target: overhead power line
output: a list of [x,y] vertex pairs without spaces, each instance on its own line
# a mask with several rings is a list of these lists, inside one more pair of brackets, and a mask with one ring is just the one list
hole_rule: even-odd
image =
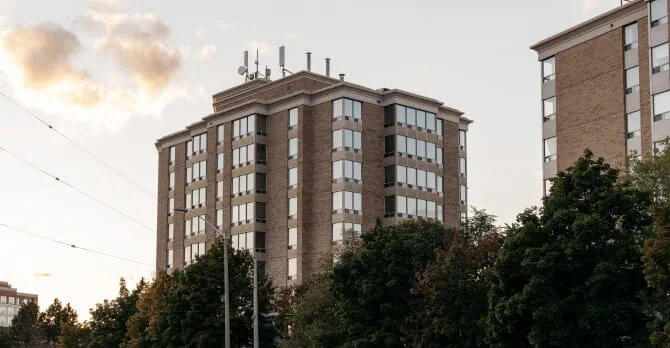
[[139,261],[123,257],[92,249],[84,247],[78,246],[72,243],[62,241],[48,237],[32,232],[0,222],[0,226],[13,231],[30,235],[36,238],[63,245],[71,248],[78,249],[88,252],[129,262],[143,265],[153,267],[152,265]]
[[44,120],[35,113],[22,105],[6,94],[0,91],[0,96],[2,96],[17,107],[27,112],[36,120],[63,138],[72,145],[85,153],[107,168],[143,192],[153,197],[155,194],[151,191],[145,188],[129,177],[121,172],[86,148],[73,140]]
[[125,213],[102,201],[89,194],[83,190],[63,180],[59,177],[45,170],[17,155],[0,146],[0,150],[8,154],[16,159],[21,162],[29,166],[47,176],[66,186],[101,205],[121,216],[131,221],[152,232],[156,232],[154,229],[146,225],[139,220]]

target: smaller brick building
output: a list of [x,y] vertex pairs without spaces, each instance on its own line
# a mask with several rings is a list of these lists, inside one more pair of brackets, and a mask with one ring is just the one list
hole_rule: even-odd
[[12,320],[18,313],[21,306],[30,302],[37,302],[38,296],[34,294],[22,293],[17,291],[17,289],[11,287],[9,283],[7,282],[0,281],[0,327],[10,327],[12,323]]
[[571,166],[587,147],[614,166],[623,166],[627,156],[648,156],[655,149],[663,149],[670,134],[670,64],[668,44],[669,31],[668,20],[668,0],[635,0],[627,3],[561,32],[537,43],[531,47],[537,52],[541,63],[541,73],[542,117],[536,118],[542,126],[543,142],[543,169],[546,193],[550,185],[550,180],[558,172]]

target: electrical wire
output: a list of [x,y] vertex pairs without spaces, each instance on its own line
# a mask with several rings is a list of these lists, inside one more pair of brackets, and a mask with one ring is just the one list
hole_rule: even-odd
[[137,264],[144,265],[149,267],[153,267],[152,265],[139,261],[119,256],[96,250],[76,245],[72,243],[62,241],[48,237],[29,231],[13,226],[8,225],[0,221],[0,227],[4,227],[7,229],[33,236],[33,237],[45,240],[51,242],[63,245],[71,248],[78,249],[88,252],[129,262]]
[[121,216],[122,216],[131,221],[150,231],[155,233],[154,229],[146,225],[139,220],[123,212],[100,200],[89,194],[83,190],[65,181],[59,177],[45,170],[30,162],[0,146],[0,150],[8,154],[16,159],[21,162],[27,165],[62,184],[68,187],[86,197],[94,201]]
[[155,193],[145,188],[129,177],[121,172],[86,148],[69,137],[44,120],[31,110],[25,107],[6,94],[0,91],[0,95],[19,108],[27,112],[37,121],[63,138],[72,145],[87,154],[92,158],[115,173],[134,186],[154,198]]

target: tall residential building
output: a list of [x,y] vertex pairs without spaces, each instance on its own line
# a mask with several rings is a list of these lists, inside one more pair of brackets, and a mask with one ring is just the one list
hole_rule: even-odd
[[[467,207],[466,134],[469,122],[461,111],[446,106],[440,101],[395,89],[373,89],[305,71],[272,81],[259,78],[213,95],[213,113],[177,132],[159,139],[156,144],[159,158],[158,188],[157,271],[167,271],[182,268],[195,261],[215,239],[216,231],[203,223],[204,218],[232,237],[232,247],[252,251],[276,286],[300,283],[333,259],[333,254],[345,240],[370,230],[378,220],[385,224],[418,217],[442,221],[446,226],[457,226]],[[178,212],[174,208],[187,208],[189,213]]]
[[21,306],[30,302],[37,302],[38,296],[34,294],[20,293],[7,282],[0,281],[0,327],[11,327],[13,319],[18,313]]
[[542,120],[544,177],[545,194],[551,184],[547,180],[568,167],[588,148],[615,166],[624,166],[626,156],[647,156],[654,149],[663,149],[670,132],[670,67],[668,43],[669,32],[668,21],[668,0],[635,0],[602,14],[539,42],[531,47],[538,53],[541,64],[541,74],[542,116],[537,118]]

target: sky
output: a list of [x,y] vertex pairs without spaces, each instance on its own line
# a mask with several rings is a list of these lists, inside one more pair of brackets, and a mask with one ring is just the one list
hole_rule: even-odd
[[0,281],[8,281],[20,291],[40,294],[39,304],[44,310],[56,297],[73,305],[82,320],[89,318],[89,307],[117,295],[121,276],[132,286],[143,277],[151,279],[155,268],[157,160],[155,140],[211,113],[211,94],[244,82],[236,72],[245,49],[259,49],[261,68],[268,64],[276,78],[279,74],[277,47],[285,44],[289,71],[305,70],[305,52],[312,51],[312,71],[325,74],[324,57],[330,57],[332,74],[346,73],[346,80],[372,88],[398,88],[434,98],[463,111],[473,120],[468,137],[468,164],[469,204],[497,215],[499,224],[511,222],[524,208],[539,204],[541,195],[541,128],[539,64],[529,45],[618,5],[620,0],[495,0],[447,1],[343,0],[337,1],[297,0],[248,2],[236,1],[198,1],[64,0],[47,3],[35,0],[0,0],[0,91],[136,182],[128,182],[48,128],[4,97],[0,95],[0,146],[49,172],[132,219],[128,219],[0,151],[0,222],[57,240],[139,261],[142,265],[75,249],[0,227]]

